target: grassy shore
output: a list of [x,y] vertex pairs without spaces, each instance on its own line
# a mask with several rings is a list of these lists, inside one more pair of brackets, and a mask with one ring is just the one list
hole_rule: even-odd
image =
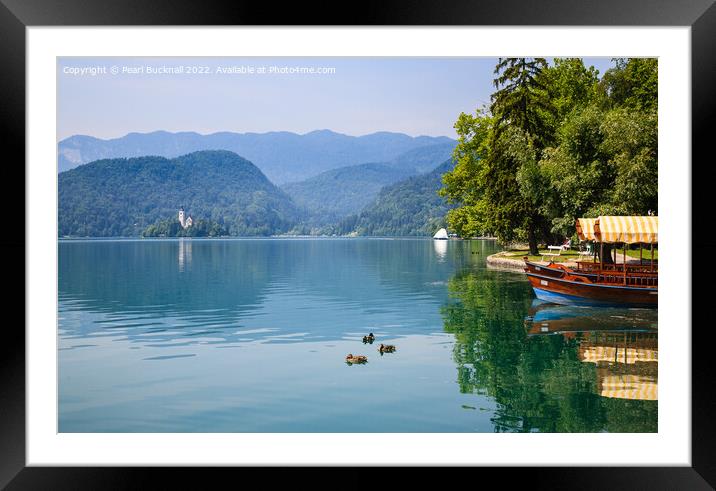
[[[633,258],[639,259],[640,253],[638,249],[636,250],[627,250],[627,256]],[[643,260],[647,260],[651,258],[649,249],[645,247],[642,252],[642,256]],[[654,259],[658,261],[658,251],[655,247],[654,251]],[[618,253],[620,257],[622,253],[620,249]]]
[[[501,256],[510,259],[515,259],[522,260],[523,257],[527,256],[530,261],[541,261],[543,256],[539,255],[529,255],[529,249],[511,249],[502,252]],[[570,250],[568,251],[561,251],[559,256],[545,256],[546,260],[552,259],[555,262],[573,262],[581,258],[577,251]],[[552,253],[553,251],[546,249],[539,249],[540,253]]]
[[[580,256],[577,250],[568,250],[566,251],[561,251],[559,256],[544,256],[544,260],[552,260],[555,262],[573,262],[579,260],[588,260],[592,256]],[[510,259],[521,259],[526,256],[532,261],[542,261],[543,255],[529,255],[529,249],[523,248],[505,250],[500,256]],[[632,259],[639,259],[639,249],[635,250],[627,250],[627,256]],[[644,249],[642,257],[645,262],[651,258],[649,249]],[[622,255],[622,249],[617,249],[617,261],[621,261]],[[539,249],[539,253],[552,253],[553,251],[546,249]],[[658,261],[658,250],[654,248],[654,259]]]

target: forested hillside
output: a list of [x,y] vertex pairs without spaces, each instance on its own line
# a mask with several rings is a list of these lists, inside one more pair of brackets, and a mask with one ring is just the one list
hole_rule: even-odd
[[138,236],[150,225],[176,216],[181,206],[195,219],[214,222],[231,235],[268,235],[286,232],[301,218],[300,213],[288,196],[269,181],[255,165],[234,153],[226,151],[200,151],[172,159],[159,157],[101,160],[58,174],[59,211],[59,236]]
[[370,163],[331,170],[305,181],[284,185],[283,189],[310,217],[310,226],[320,226],[335,222],[351,214],[358,212],[371,202],[382,188],[387,185],[408,177],[412,172],[391,167],[386,164]]
[[452,160],[447,160],[432,172],[407,179],[386,187],[379,193],[377,198],[360,213],[347,218],[336,226],[333,232],[341,235],[350,234],[377,236],[431,236],[440,228],[445,226],[445,216],[450,207],[438,193],[441,186],[441,176],[453,168]]

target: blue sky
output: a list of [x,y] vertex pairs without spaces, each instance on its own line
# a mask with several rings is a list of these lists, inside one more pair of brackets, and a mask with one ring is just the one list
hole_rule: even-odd
[[[171,131],[194,131],[204,134],[220,131],[247,132],[289,131],[303,133],[318,129],[327,129],[351,135],[362,135],[379,131],[401,132],[414,136],[423,135],[455,137],[453,125],[460,112],[471,112],[489,102],[496,58],[114,58],[58,58],[58,140],[77,134],[106,138],[120,137],[130,132]],[[324,67],[334,69],[333,73],[316,74],[300,73],[269,73],[272,67]],[[178,67],[182,66],[205,70],[209,73],[147,73],[147,68]],[[602,74],[613,65],[610,58],[584,58],[586,64],[595,66]],[[253,66],[255,73],[217,73],[219,67],[248,69]],[[132,69],[140,68],[139,73],[121,73],[124,67]],[[257,73],[263,66],[267,73]],[[112,74],[112,66],[120,73]]]

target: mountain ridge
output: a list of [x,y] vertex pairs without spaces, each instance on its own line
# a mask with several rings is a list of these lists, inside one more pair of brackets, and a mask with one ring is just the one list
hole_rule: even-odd
[[195,132],[172,132],[159,130],[148,133],[131,132],[119,138],[103,139],[87,135],[73,135],[60,141],[58,145],[58,169],[60,173],[84,164],[98,160],[114,158],[128,158],[154,155],[171,158],[202,150],[229,150],[254,163],[275,185],[301,181],[331,169],[370,162],[387,162],[409,151],[433,145],[456,144],[449,137],[413,136],[394,132],[376,132],[360,136],[351,136],[329,130],[316,130],[303,134],[281,131],[258,133],[213,132],[205,135]]
[[335,223],[352,214],[358,213],[373,200],[384,187],[411,177],[434,169],[451,156],[454,148],[454,144],[440,144],[414,149],[388,162],[368,163],[332,169],[300,182],[283,184],[281,188],[310,216],[307,226],[311,229]]
[[281,188],[292,198],[295,203],[310,215],[310,224],[319,226],[338,221],[346,216],[359,211],[370,202],[375,195],[385,186],[401,180],[411,175],[408,171],[392,167],[385,163],[367,163],[337,168],[329,170],[301,182],[284,184]]
[[453,159],[448,159],[428,173],[413,176],[382,188],[375,199],[358,213],[347,217],[339,222],[328,231],[341,235],[380,236],[432,236],[439,228],[446,227],[445,216],[448,210],[454,206],[447,203],[437,192],[442,186],[442,175],[454,167]]

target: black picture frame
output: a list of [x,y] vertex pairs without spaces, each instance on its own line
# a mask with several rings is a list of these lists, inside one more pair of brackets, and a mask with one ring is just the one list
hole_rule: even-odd
[[[18,200],[24,201],[24,188],[14,183],[25,180],[23,166],[25,151],[25,28],[30,26],[133,25],[443,25],[657,26],[691,26],[692,41],[692,162],[709,162],[713,158],[706,154],[716,107],[716,13],[714,0],[675,1],[671,0],[497,0],[436,2],[366,1],[339,10],[330,4],[284,3],[280,8],[268,2],[236,2],[226,5],[215,1],[167,0],[96,1],[0,0],[0,118],[4,146],[4,164],[5,182],[17,191],[2,193],[3,210],[17,216]],[[711,326],[697,322],[697,307],[707,304],[709,291],[697,287],[702,275],[692,274],[692,301],[692,406],[692,467],[528,468],[530,486],[554,489],[650,488],[655,489],[710,489],[716,486],[716,449],[714,445],[714,400],[711,388],[714,372],[709,341]],[[17,322],[6,326],[0,349],[0,486],[10,489],[93,489],[146,487],[148,478],[164,479],[169,475],[187,485],[193,484],[184,469],[65,468],[25,467],[25,335]],[[9,258],[26,257],[24,234],[13,229],[13,234],[0,243],[10,281],[24,276],[24,263]],[[688,237],[683,239],[695,257],[709,258],[716,247],[714,232],[700,229],[698,243]],[[692,197],[709,197],[710,179],[694,179],[698,167],[692,164]],[[700,216],[706,208],[693,199],[692,231],[709,219]],[[232,469],[202,469],[195,477],[201,484],[208,475],[217,480]],[[13,284],[5,306],[20,306],[21,289]],[[481,469],[481,478],[495,477],[504,482],[505,469]],[[687,332],[690,326],[665,326]]]

